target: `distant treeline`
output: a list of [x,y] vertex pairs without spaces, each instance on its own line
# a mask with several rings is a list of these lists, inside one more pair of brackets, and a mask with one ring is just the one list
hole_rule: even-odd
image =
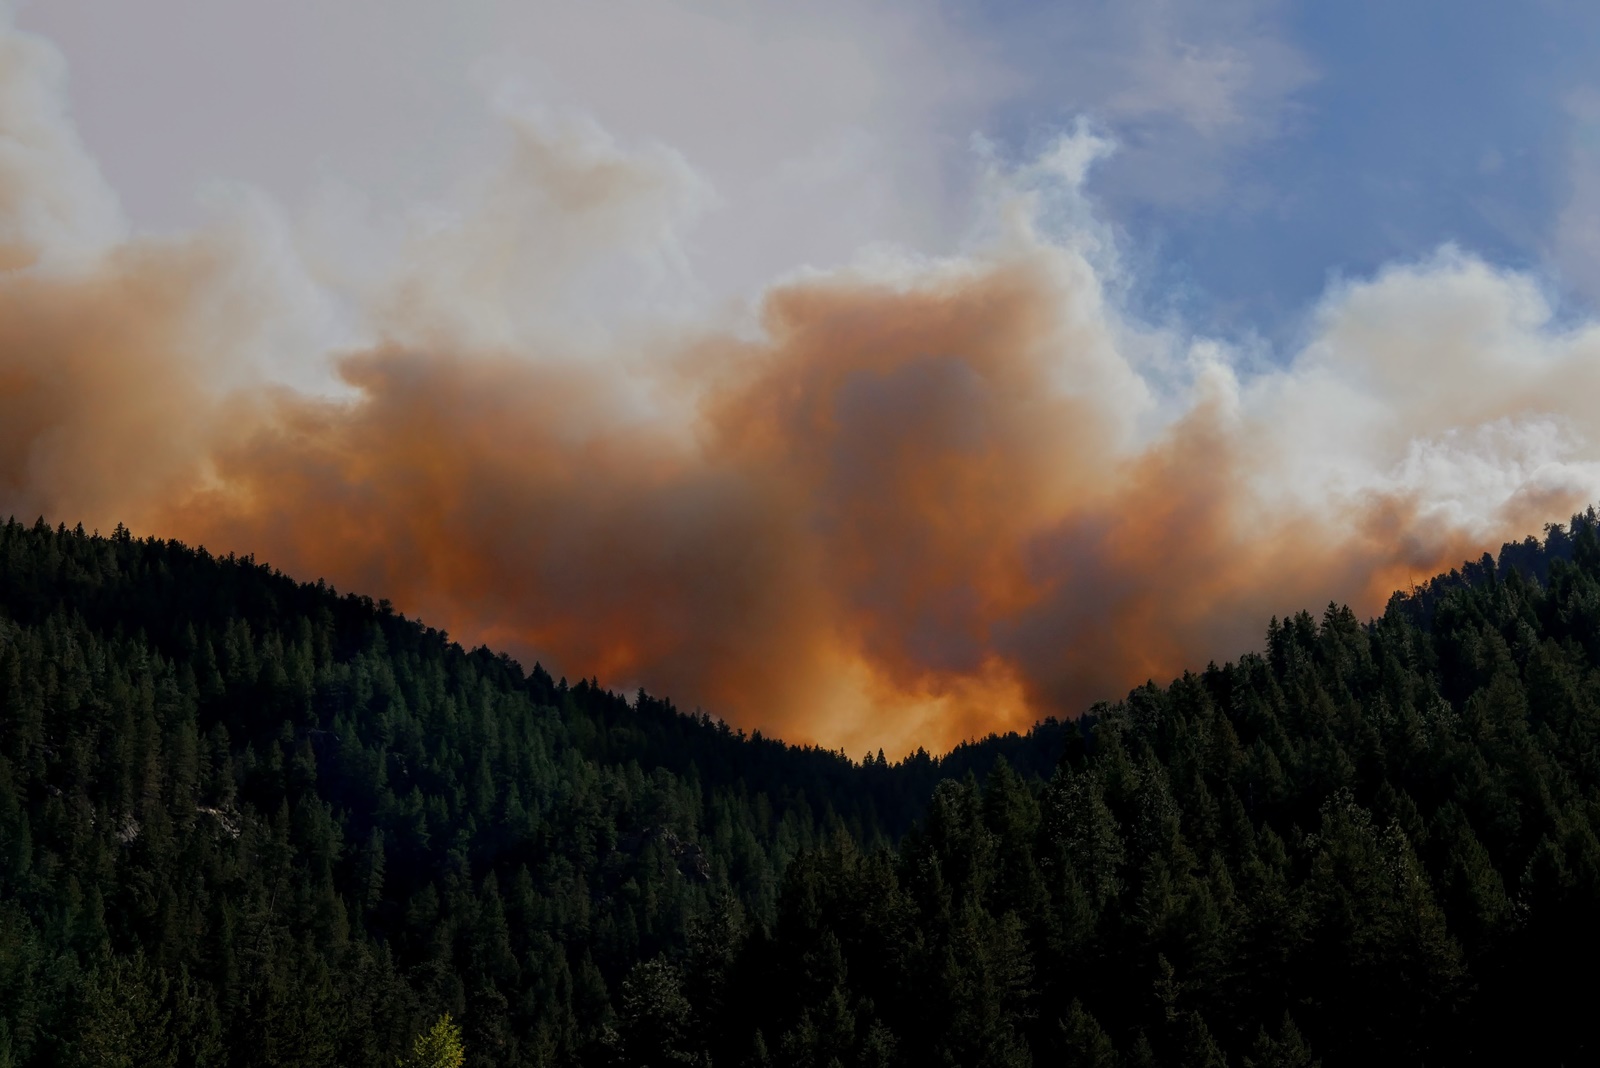
[[0,1065],[383,1065],[418,1054],[448,1012],[471,1065],[926,1066],[1594,1063],[1592,965],[1600,951],[1600,540],[1592,512],[1396,598],[1368,624],[1339,607],[1270,623],[1264,652],[1134,693],[1083,718],[891,763],[749,736],[640,692],[631,699],[460,645],[379,603],[169,542],[13,523],[0,528]]

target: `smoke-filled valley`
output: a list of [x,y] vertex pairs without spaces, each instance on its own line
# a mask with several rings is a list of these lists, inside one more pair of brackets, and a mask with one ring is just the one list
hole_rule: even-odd
[[1467,80],[1440,77],[1449,49],[1486,32],[1474,8],[1408,52],[1405,19],[1293,3],[729,5],[717,0],[347,0],[0,3],[0,1068],[1034,1068],[1283,1068],[1594,1063],[1590,961],[1600,941],[1600,319],[1600,109],[1569,6],[1540,6],[1541,50],[1504,28]]

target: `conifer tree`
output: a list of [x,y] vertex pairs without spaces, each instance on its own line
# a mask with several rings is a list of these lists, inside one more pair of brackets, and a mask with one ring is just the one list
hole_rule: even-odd
[[462,1068],[466,1055],[460,1028],[455,1023],[449,1013],[443,1013],[430,1028],[417,1036],[413,1041],[409,1057],[401,1062],[402,1068]]

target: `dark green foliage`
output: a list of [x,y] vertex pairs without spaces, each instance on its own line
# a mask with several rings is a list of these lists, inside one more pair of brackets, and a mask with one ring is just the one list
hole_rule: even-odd
[[677,968],[661,956],[635,965],[622,983],[620,1022],[621,1043],[628,1063],[644,1068],[705,1065],[705,1058],[694,1051],[698,1045],[693,1028],[693,1010],[684,992],[682,978]]
[[1094,1019],[1083,1008],[1081,1002],[1075,999],[1060,1022],[1060,1033],[1057,1049],[1061,1062],[1073,1068],[1117,1068],[1118,1059],[1109,1038]]
[[[368,599],[294,582],[245,558],[218,558],[168,542],[54,530],[42,523],[0,527],[0,1064],[384,1065],[408,1053],[407,1039],[448,1011],[459,1020],[471,1064],[606,1063],[646,1044],[653,1025],[680,1045],[636,1059],[699,1057],[688,1037],[738,1017],[731,971],[750,935],[774,921],[786,868],[832,833],[870,845],[898,839],[944,774],[991,764],[996,752],[1032,743],[1012,734],[937,761],[920,752],[896,766],[744,735],[641,693],[631,702],[583,680],[573,686],[481,649],[470,651]],[[887,1050],[893,1036],[876,1034],[867,1045]],[[694,1022],[671,1019],[692,1003]]]
[[1086,717],[891,765],[749,737],[640,693],[633,701],[458,645],[378,604],[169,543],[11,524],[0,530],[0,1064],[394,1065],[444,1013],[457,1022],[469,1065],[1029,1066],[1592,1063],[1598,1052],[1587,1021],[1600,934],[1600,546],[1592,513],[1399,597],[1369,625],[1339,607],[1271,623],[1263,653],[1135,693]]
[[1313,1059],[1298,1029],[1291,1018],[1286,1014],[1279,1032],[1275,1037],[1262,1028],[1250,1052],[1244,1059],[1244,1068],[1315,1068],[1320,1062]]

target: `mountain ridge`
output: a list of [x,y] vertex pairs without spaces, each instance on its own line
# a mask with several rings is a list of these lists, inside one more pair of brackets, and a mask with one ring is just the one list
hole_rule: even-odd
[[[397,615],[387,603],[293,580],[247,557],[218,557],[171,542],[8,522],[0,538],[0,1064],[391,1064],[441,1010],[462,1020],[470,1064],[515,1064],[1091,1064],[1370,1063],[1375,1054],[1489,1063],[1524,1048],[1553,1062],[1585,1056],[1580,993],[1534,977],[1595,936],[1583,910],[1600,901],[1600,757],[1600,540],[1593,511],[1407,591],[1366,624],[1340,606],[1270,622],[1264,649],[1035,728],[888,763],[747,735],[641,692],[630,701],[587,680],[571,685]],[[1478,1007],[1513,1005],[1539,1033],[1510,1035]]]

